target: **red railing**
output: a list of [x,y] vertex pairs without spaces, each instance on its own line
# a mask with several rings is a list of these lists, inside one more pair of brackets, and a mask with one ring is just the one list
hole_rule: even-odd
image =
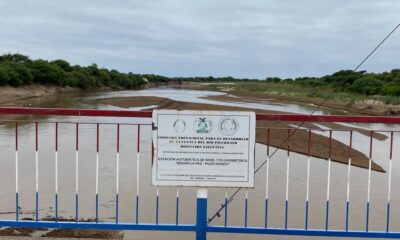
[[[257,121],[274,122],[270,125],[260,124],[257,130],[258,136],[265,135],[262,141],[256,140],[265,144],[261,148],[266,147],[266,159],[261,161],[256,168],[256,172],[262,169],[266,179],[264,185],[258,185],[257,191],[266,191],[264,210],[258,208],[256,212],[265,211],[265,226],[261,227],[248,226],[248,217],[253,199],[248,201],[248,190],[245,194],[244,226],[236,226],[228,222],[228,206],[238,191],[231,195],[226,191],[222,206],[213,217],[207,220],[205,215],[201,220],[206,232],[275,234],[290,235],[325,236],[360,237],[389,237],[400,238],[400,232],[389,231],[390,215],[392,168],[392,154],[394,147],[394,139],[399,136],[400,131],[392,128],[368,130],[361,128],[350,128],[344,125],[336,125],[330,128],[333,124],[320,128],[316,126],[314,130],[311,124],[300,128],[295,126],[300,122],[315,123],[327,123],[334,122],[341,123],[400,124],[400,117],[375,116],[327,115],[271,114],[256,114]],[[176,224],[170,224],[158,223],[159,196],[158,187],[156,191],[155,224],[143,224],[139,219],[139,187],[146,187],[139,184],[139,161],[141,154],[140,144],[141,126],[146,125],[145,131],[151,139],[151,123],[122,123],[118,120],[112,119],[111,123],[102,122],[89,123],[74,119],[68,124],[77,124],[67,129],[75,136],[76,166],[78,166],[79,151],[85,151],[84,144],[85,135],[77,127],[83,124],[96,126],[92,134],[96,157],[96,186],[95,217],[96,223],[87,223],[79,222],[78,207],[78,167],[75,172],[76,200],[75,223],[58,222],[58,182],[55,183],[55,222],[45,222],[40,219],[38,204],[39,200],[38,185],[36,189],[35,221],[23,221],[19,220],[18,159],[18,145],[19,123],[25,123],[34,127],[34,132],[30,132],[25,128],[25,135],[35,135],[30,143],[27,139],[24,145],[35,144],[36,177],[38,174],[38,123],[45,123],[52,128],[54,122],[55,146],[55,156],[56,160],[59,146],[58,139],[59,134],[58,128],[61,123],[58,119],[52,122],[29,120],[4,120],[3,122],[15,123],[15,143],[16,199],[16,220],[10,221],[0,220],[0,226],[51,227],[148,230],[195,231],[198,226],[191,224],[182,224],[179,220],[180,207],[179,202],[179,188],[176,189]],[[99,127],[104,124],[114,124],[116,128],[108,132],[114,135],[103,135],[107,138],[115,138],[115,146],[105,146],[108,150],[116,152],[116,176],[115,223],[105,223],[98,222],[99,201],[98,197]],[[118,191],[119,187],[119,157],[120,149],[125,150],[132,147],[132,142],[128,143],[120,140],[120,126],[136,125],[131,134],[135,135],[136,161],[136,194],[135,223],[118,223],[119,205]],[[387,140],[382,151],[389,151],[385,162],[389,162],[388,173],[386,227],[385,231],[369,231],[369,223],[371,178],[372,170],[380,170],[373,160],[378,159],[372,153],[374,134],[380,134]],[[349,227],[350,199],[350,168],[357,165],[351,162],[354,153],[365,156],[368,165],[364,166],[367,179],[366,224],[366,229],[354,231]],[[152,111],[110,110],[81,109],[37,108],[8,107],[0,107],[0,114],[25,116],[29,115],[48,116],[103,117],[152,118]],[[342,179],[345,179],[346,192],[345,196],[346,211],[344,219],[345,225],[344,230],[331,230],[329,223],[330,217],[329,213],[330,189],[334,182],[331,178],[331,162],[336,160],[333,155],[338,149],[331,146],[341,144],[342,153],[337,159],[346,157],[347,170],[342,168]],[[324,229],[309,229],[309,200],[310,184],[314,181],[309,177],[314,173],[310,167],[310,158],[327,158],[327,167],[326,178],[323,172],[317,172],[322,179],[318,184],[326,185],[326,217]],[[304,229],[291,228],[289,209],[289,186],[292,181],[291,172],[299,169],[289,167],[289,162],[296,160],[298,164],[303,159],[293,156],[296,151],[306,157],[306,176],[304,180],[306,184]],[[283,228],[275,228],[268,224],[268,219],[272,219],[272,213],[277,201],[268,202],[275,195],[269,193],[269,187],[277,183],[276,176],[269,178],[269,174],[277,171],[279,167],[283,168],[282,181],[285,195],[284,220]],[[326,156],[316,155],[313,151],[316,137],[324,137],[320,148],[327,147]],[[353,144],[363,137],[368,151],[358,152],[353,149]],[[220,216],[225,215],[221,225],[211,223],[212,219]],[[272,157],[283,165],[269,166]],[[353,140],[354,132],[364,132],[357,140]],[[233,211],[236,217],[232,221],[238,220],[237,210],[229,206],[229,211]],[[339,132],[344,139],[335,139],[332,135]],[[273,155],[279,150],[285,150],[285,156],[277,154]],[[276,125],[275,122],[287,122],[286,126]],[[57,163],[55,169],[55,180],[58,175]],[[283,132],[278,140],[276,131]],[[143,164],[151,164],[151,161],[142,161]],[[310,197],[310,206],[313,202]],[[80,136],[78,143],[78,132]]]
[[[73,109],[51,108],[36,108],[14,107],[0,107],[0,114],[29,115],[42,115],[65,116],[81,116],[114,117],[127,117],[150,118],[152,117],[152,111],[112,110],[84,109]],[[370,116],[348,115],[314,115],[292,114],[256,114],[256,121],[282,121],[315,122],[331,122],[354,123],[377,123],[396,124],[400,124],[400,117],[394,116]]]

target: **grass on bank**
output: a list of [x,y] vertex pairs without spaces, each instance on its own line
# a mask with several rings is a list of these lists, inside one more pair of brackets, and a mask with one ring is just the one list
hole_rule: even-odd
[[330,100],[339,101],[351,105],[357,102],[370,101],[375,101],[385,103],[385,104],[400,105],[400,96],[395,96],[365,95],[352,92],[337,91],[327,86],[318,87],[304,86],[300,84],[286,83],[282,82],[278,83],[270,82],[235,82],[234,84],[214,83],[207,84],[207,87],[214,90],[225,91],[223,90],[236,91],[255,92],[272,94],[284,97],[320,98],[324,99],[326,98]]

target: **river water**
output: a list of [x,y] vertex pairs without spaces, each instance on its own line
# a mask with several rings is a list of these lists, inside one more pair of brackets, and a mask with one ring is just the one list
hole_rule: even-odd
[[[23,121],[44,121],[39,124],[39,190],[40,194],[39,217],[54,216],[55,160],[55,121],[97,123],[114,122],[127,123],[121,125],[120,172],[119,189],[120,195],[119,222],[135,222],[136,190],[136,163],[137,126],[130,123],[151,124],[150,119],[51,117],[44,119],[24,118]],[[165,88],[134,91],[112,92],[66,98],[51,97],[33,100],[24,104],[30,106],[111,109],[120,109],[113,106],[97,103],[95,99],[107,97],[150,96],[164,97],[179,101],[202,103],[272,110],[306,114],[312,112],[312,106],[303,106],[292,104],[279,104],[262,102],[222,102],[201,98],[210,95],[219,95],[223,93]],[[101,221],[115,221],[116,162],[116,124],[100,124],[99,174],[100,216]],[[94,218],[95,203],[96,124],[79,124],[79,218]],[[59,123],[59,215],[66,218],[75,218],[75,124],[67,123]],[[19,128],[19,182],[21,217],[35,218],[35,124],[22,124]],[[0,181],[0,210],[2,219],[15,219],[15,163],[14,128],[12,124],[1,125],[0,138],[0,171],[3,181]],[[290,158],[289,215],[288,224],[290,228],[304,228],[306,189],[307,156],[291,152]],[[144,124],[141,128],[140,186],[140,205],[139,222],[155,222],[156,188],[151,185],[151,127]],[[282,228],[284,220],[286,173],[286,151],[280,151],[270,160],[269,203],[268,226]],[[325,211],[328,163],[324,160],[311,158],[310,172],[309,221],[309,229],[325,229]],[[368,170],[352,167],[351,177],[349,227],[353,230],[365,230]],[[329,225],[329,229],[344,229],[345,213],[347,165],[332,163]],[[385,231],[388,174],[373,172],[371,180],[371,191],[370,230]],[[255,176],[256,188],[248,190],[249,200],[248,226],[264,226],[264,209],[266,178],[265,167]],[[393,151],[393,168],[390,229],[398,232],[400,228],[400,216],[396,213],[400,211],[400,195],[398,191],[400,164],[398,151]],[[159,188],[160,204],[159,223],[175,223],[175,205],[177,188]],[[180,198],[179,223],[195,223],[196,190],[191,188],[179,188]],[[190,233],[183,233],[124,231],[125,239],[192,239],[194,235]],[[229,207],[228,225],[244,225],[244,202],[245,192],[241,191]],[[373,160],[387,170],[389,165],[389,139],[383,141],[373,140]],[[213,188],[209,190],[209,216],[214,214],[224,200],[226,189]],[[354,148],[368,155],[369,138],[354,132]],[[209,239],[265,239],[265,236],[247,235],[209,234]],[[266,145],[256,144],[256,167],[266,159]],[[383,129],[396,130],[394,126],[375,124],[361,126],[367,129]],[[348,133],[334,132],[334,139],[348,143]],[[304,239],[299,237],[268,236],[268,239]],[[220,225],[224,223],[222,214],[221,218],[214,219],[213,224]],[[399,136],[396,132],[394,139],[395,146],[399,145]],[[325,110],[315,114],[330,114]],[[227,189],[228,195],[235,190]]]

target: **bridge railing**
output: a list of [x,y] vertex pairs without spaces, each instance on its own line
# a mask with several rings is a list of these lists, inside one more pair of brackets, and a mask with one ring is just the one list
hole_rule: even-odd
[[[209,189],[207,194],[202,191],[196,196],[192,188],[151,187],[150,175],[152,152],[151,140],[152,132],[151,112],[111,110],[22,108],[0,108],[3,119],[3,142],[0,147],[3,153],[1,173],[4,178],[0,193],[5,202],[1,211],[8,213],[0,222],[0,226],[95,229],[177,231],[196,232],[197,239],[206,239],[206,233],[273,234],[291,235],[385,238],[400,238],[400,218],[390,213],[400,207],[400,199],[393,193],[392,184],[400,180],[396,171],[400,171],[399,153],[396,149],[400,135],[398,128],[400,117],[366,116],[351,116],[267,115],[257,114],[257,138],[256,157],[256,185],[254,189]],[[12,210],[10,203],[16,202]],[[11,195],[11,187],[15,193]]]

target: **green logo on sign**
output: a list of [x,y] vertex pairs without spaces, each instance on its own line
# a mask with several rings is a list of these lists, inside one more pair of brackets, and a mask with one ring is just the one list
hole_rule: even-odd
[[199,118],[196,122],[197,127],[196,132],[200,134],[209,133],[211,129],[211,121],[207,120],[207,118],[203,117],[205,118]]

